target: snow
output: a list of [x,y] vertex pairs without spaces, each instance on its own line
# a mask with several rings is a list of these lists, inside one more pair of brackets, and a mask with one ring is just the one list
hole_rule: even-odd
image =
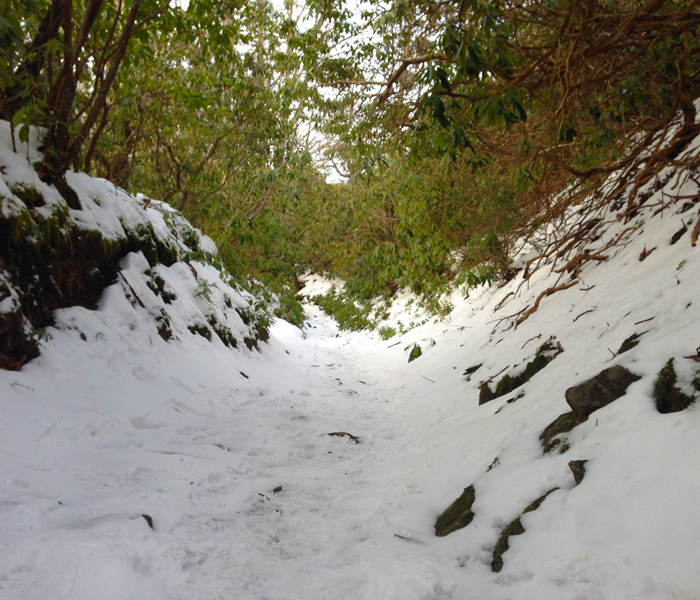
[[[700,476],[700,405],[662,416],[652,400],[656,375],[671,356],[686,387],[699,366],[685,357],[696,353],[700,315],[700,259],[687,234],[673,246],[669,240],[684,222],[692,229],[698,206],[679,214],[680,203],[659,211],[663,187],[629,224],[611,214],[601,246],[634,224],[625,242],[607,250],[609,261],[584,265],[580,284],[544,298],[538,310],[516,328],[505,316],[516,314],[558,280],[550,265],[540,268],[524,286],[521,274],[503,287],[478,288],[466,299],[455,293],[452,313],[384,342],[376,334],[342,332],[314,306],[307,306],[308,324],[303,332],[280,320],[273,325],[271,339],[252,351],[190,334],[186,327],[212,311],[240,335],[246,333],[237,313],[226,306],[225,293],[239,309],[250,299],[229,286],[212,266],[196,262],[198,280],[184,262],[154,268],[178,297],[168,308],[175,337],[166,343],[156,333],[154,317],[163,304],[146,286],[147,261],[140,253],[125,257],[121,274],[144,303],[135,303],[121,278],[104,292],[98,311],[75,307],[60,310],[38,357],[16,372],[0,371],[0,600],[146,600],[285,599],[657,600],[699,598]],[[565,390],[618,363],[641,376],[622,397],[567,434],[568,452],[543,454],[538,437],[545,427],[566,410]],[[69,184],[99,200],[74,218],[118,234],[116,215],[136,223],[145,218],[157,223],[167,209],[147,208],[110,184],[71,173]],[[478,407],[479,383],[508,367],[522,366],[551,335],[565,350],[522,388]],[[472,483],[475,487],[474,522],[441,539],[434,535],[435,519]],[[521,517],[525,533],[511,539],[500,574],[490,571],[491,554],[502,529],[536,498],[558,486],[537,510]],[[22,149],[12,155],[4,132],[1,161],[9,182],[31,178]],[[576,487],[567,462],[587,458],[585,480]],[[618,356],[623,339],[643,331],[639,346]],[[407,347],[420,343],[424,355],[409,364]],[[197,294],[200,279],[210,282],[211,301]],[[687,181],[673,191],[697,195],[697,185]],[[405,298],[393,308],[390,325],[401,319]],[[481,362],[483,366],[467,380],[463,370]],[[657,249],[642,262],[638,258],[645,247]],[[361,440],[328,435],[333,432],[348,432]]]

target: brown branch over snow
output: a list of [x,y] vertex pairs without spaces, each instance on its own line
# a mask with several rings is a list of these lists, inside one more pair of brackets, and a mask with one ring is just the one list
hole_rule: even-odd
[[533,306],[526,310],[518,320],[517,325],[521,324],[524,321],[537,310],[542,299],[552,294],[569,288],[579,283],[578,278],[563,285],[551,287],[541,293],[537,298]]
[[389,78],[387,81],[362,80],[338,80],[333,82],[320,84],[321,87],[329,87],[342,85],[347,86],[381,86],[386,88],[382,93],[378,95],[377,104],[380,105],[387,99],[391,93],[393,86],[404,72],[411,66],[421,64],[435,60],[443,62],[447,62],[449,57],[444,53],[434,53],[426,55],[402,59],[398,67]]

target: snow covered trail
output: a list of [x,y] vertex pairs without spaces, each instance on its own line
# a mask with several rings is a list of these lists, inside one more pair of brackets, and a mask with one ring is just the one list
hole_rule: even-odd
[[[280,321],[260,352],[230,349],[192,334],[167,343],[147,329],[125,327],[110,310],[63,309],[41,356],[17,372],[0,372],[0,478],[0,600],[315,600],[319,599],[388,600],[665,600],[672,597],[693,599],[700,587],[697,550],[700,447],[696,444],[700,413],[695,406],[674,415],[658,415],[650,398],[653,377],[668,356],[691,350],[700,313],[687,309],[700,281],[700,261],[681,248],[677,255],[687,257],[680,294],[659,276],[659,289],[674,291],[627,305],[604,299],[617,296],[610,271],[598,270],[598,288],[580,295],[600,308],[597,322],[573,321],[570,297],[555,295],[547,313],[539,313],[501,345],[493,336],[491,307],[508,288],[474,295],[446,321],[424,326],[403,336],[399,345],[360,334],[343,334],[312,306],[306,334]],[[543,455],[537,435],[566,407],[562,393],[573,381],[610,364],[607,350],[629,335],[631,324],[657,314],[653,331],[627,363],[646,378],[632,385],[632,392],[570,435],[570,452]],[[515,394],[477,407],[478,380],[466,382],[462,370],[483,359],[486,378],[529,352],[528,343],[536,333],[558,333],[566,352],[525,387],[525,399],[510,403]],[[472,481],[477,485],[476,518],[468,528],[440,539],[434,536],[435,519]],[[536,512],[522,518],[527,532],[512,541],[502,574],[491,573],[491,554],[502,529],[536,498],[553,487],[559,487]],[[585,482],[577,488],[566,463],[573,459],[593,459]],[[414,341],[424,345],[424,356],[409,365],[405,348]],[[677,259],[662,259],[652,271],[676,274]],[[327,433],[344,432],[360,437],[360,443]]]
[[[197,496],[202,508],[183,526],[186,539],[200,538],[196,545],[185,542],[188,553],[194,552],[203,562],[191,572],[193,586],[203,580],[220,581],[220,589],[211,590],[212,598],[322,598],[336,596],[339,589],[359,593],[358,582],[375,570],[358,547],[367,537],[377,509],[375,488],[381,480],[381,454],[374,443],[379,439],[395,439],[388,413],[388,403],[380,400],[385,387],[361,360],[365,355],[349,345],[328,320],[312,323],[306,341],[299,340],[299,332],[281,323],[276,334],[288,338],[292,364],[267,374],[268,380],[256,389],[255,407],[245,406],[260,415],[255,421],[249,417],[228,425],[226,437],[241,455],[230,458],[244,482],[245,491],[236,502],[234,490],[242,485],[235,477],[213,493]],[[358,444],[345,436],[327,436],[340,431],[361,437]],[[219,513],[213,534],[208,526],[210,513]],[[226,518],[218,511],[223,502],[230,510]]]
[[[564,407],[562,376],[587,356],[601,356],[597,328],[571,328],[540,315],[529,329],[512,334],[508,349],[494,344],[489,307],[499,296],[490,292],[465,303],[449,320],[409,332],[398,346],[361,334],[343,334],[312,306],[306,334],[281,321],[261,352],[229,349],[195,335],[166,343],[153,333],[116,324],[109,311],[63,310],[42,355],[18,372],[0,372],[0,477],[0,600],[228,600],[232,599],[475,600],[623,600],[692,598],[699,588],[693,539],[697,539],[698,449],[695,440],[700,415],[695,408],[660,419],[648,398],[648,381],[636,384],[638,392],[605,410],[571,439],[571,453],[543,455],[536,436]],[[527,385],[526,399],[476,407],[478,381],[465,382],[462,371],[480,357],[494,373],[515,356],[538,328],[553,325],[568,349],[540,379]],[[472,481],[477,483],[476,519],[468,528],[442,539],[434,536],[435,519]],[[502,528],[536,497],[555,486],[561,488],[525,521],[526,534],[512,540],[503,574],[490,572],[491,553]],[[679,323],[671,336],[663,329],[673,322],[673,310],[635,368],[648,372],[650,359],[661,365],[674,346],[693,340],[698,317]],[[573,458],[593,458],[590,476],[577,489],[566,465]],[[414,340],[428,347],[420,359],[408,365],[405,348]],[[627,320],[643,318],[652,307],[643,300]],[[360,437],[360,443],[327,433],[344,432]],[[564,296],[553,299],[569,314]],[[685,307],[684,295],[673,300]],[[611,302],[611,315],[621,310]]]
[[[63,319],[77,329],[57,330],[41,357],[17,373],[2,373],[1,469],[4,479],[0,533],[0,596],[3,600],[124,598],[321,598],[351,595],[360,598],[389,597],[394,578],[386,572],[377,578],[377,568],[404,569],[387,550],[408,543],[392,536],[409,532],[392,529],[390,496],[411,493],[410,484],[393,489],[391,461],[402,438],[401,423],[392,417],[400,382],[369,342],[344,339],[330,321],[317,315],[304,341],[299,331],[283,322],[275,325],[275,338],[260,353],[234,352],[194,336],[182,347],[118,328],[90,331],[92,313],[78,308],[65,310]],[[347,436],[327,436],[333,432],[346,432],[361,438],[356,444]],[[411,587],[411,566],[399,584]],[[90,343],[81,340],[78,329],[89,331]],[[376,541],[389,538],[389,548]]]
[[[0,600],[464,600],[695,600],[700,590],[697,543],[700,534],[699,407],[661,416],[651,400],[654,376],[670,356],[675,356],[680,375],[687,383],[695,363],[682,359],[694,349],[700,318],[694,300],[700,290],[700,258],[678,246],[639,266],[634,245],[619,253],[626,270],[593,269],[574,306],[571,295],[557,294],[521,328],[494,335],[492,308],[510,289],[483,290],[459,305],[448,320],[427,324],[387,343],[365,334],[345,334],[312,306],[305,337],[292,326],[278,321],[260,352],[225,348],[218,340],[184,334],[166,344],[152,328],[130,326],[133,310],[121,319],[115,307],[128,301],[109,295],[100,310],[62,309],[41,356],[17,372],[0,371]],[[568,452],[543,454],[538,437],[546,425],[565,410],[564,389],[619,360],[609,355],[631,332],[648,330],[642,344],[621,359],[642,376],[628,394],[570,433]],[[537,342],[555,333],[566,351],[518,392],[478,407],[478,382],[532,355]],[[478,489],[473,523],[442,539],[434,535],[435,518],[472,482]],[[536,498],[557,486],[539,510],[522,517],[526,533],[511,540],[502,574],[491,572],[492,551],[502,529]],[[588,459],[586,480],[577,487],[566,464],[572,459]],[[416,341],[424,347],[423,357],[408,364],[406,348]],[[656,230],[659,240],[669,237],[677,227],[671,221]],[[463,370],[483,361],[479,376],[467,382]],[[595,320],[576,319],[591,306],[598,307]],[[326,435],[343,431],[361,438],[357,444],[347,437]],[[644,281],[646,295],[634,292]],[[620,288],[634,291],[623,299]]]

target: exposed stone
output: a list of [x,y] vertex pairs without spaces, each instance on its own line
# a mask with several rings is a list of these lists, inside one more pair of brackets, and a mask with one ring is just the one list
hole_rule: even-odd
[[479,389],[480,393],[479,394],[479,405],[482,405],[496,398],[495,394],[489,387],[488,383],[483,383]]
[[334,432],[326,434],[330,436],[341,437],[347,437],[355,443],[360,443],[360,438],[351,434],[350,434],[346,432],[341,431],[337,432]]
[[160,309],[160,314],[156,317],[156,321],[158,324],[157,329],[158,333],[163,340],[167,342],[169,340],[173,337],[170,318],[168,314],[164,309]]
[[491,566],[493,572],[500,572],[503,567],[503,561],[502,556],[509,548],[509,537],[526,533],[519,517],[513,521],[503,530],[494,550]]
[[0,313],[0,359],[0,369],[9,370],[19,370],[23,364],[39,355],[39,348],[35,338],[29,333],[26,321],[18,307],[16,311]]
[[[4,304],[5,308],[0,314],[0,369],[11,370],[19,370],[24,363],[39,355],[39,349],[36,337],[32,333],[30,325],[22,314],[22,305],[23,297],[21,293],[13,287],[8,280],[7,273],[0,268],[0,304]],[[0,258],[0,267],[2,267],[2,262]]]
[[497,383],[494,396],[499,397],[507,394],[525,383],[524,375],[512,376],[509,374],[505,374]]
[[640,379],[638,375],[632,373],[624,367],[618,365],[604,370],[594,377],[578,385],[567,389],[565,393],[566,400],[576,415],[578,422],[584,422],[591,413],[609,404],[624,395],[630,384]]
[[558,349],[549,342],[546,342],[542,347],[538,349],[537,353],[533,360],[527,363],[523,376],[523,383],[527,382],[535,375],[549,364],[560,352]]
[[577,485],[581,483],[584,477],[586,472],[585,468],[585,464],[588,460],[573,460],[568,463],[568,465],[573,474],[575,481]]
[[438,518],[435,526],[436,536],[443,537],[470,524],[475,515],[472,511],[472,506],[475,500],[475,487],[472,485],[464,489],[460,497]]
[[540,436],[541,443],[545,452],[551,451],[554,447],[552,440],[561,434],[569,432],[575,427],[577,419],[576,415],[572,410],[556,418],[543,432]]
[[[494,549],[491,567],[493,572],[500,572],[503,567],[503,561],[502,556],[509,548],[509,540],[510,536],[519,535],[526,533],[519,516],[507,526],[503,531]],[[521,516],[538,509],[547,497],[553,492],[559,489],[557,486],[544,494],[524,509]]]

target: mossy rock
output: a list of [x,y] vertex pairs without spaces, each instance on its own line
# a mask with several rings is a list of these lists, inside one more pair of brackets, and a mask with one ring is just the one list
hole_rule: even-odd
[[472,510],[472,506],[475,500],[475,489],[473,485],[466,487],[458,499],[450,505],[437,520],[435,527],[436,536],[443,537],[453,532],[463,528],[470,524],[475,516]]
[[576,414],[578,422],[583,422],[593,413],[625,395],[629,386],[642,378],[620,365],[605,369],[592,378],[567,389],[565,393],[565,397],[567,402]]
[[[0,369],[9,370],[19,370],[23,364],[39,355],[39,348],[36,338],[32,335],[19,304],[13,310],[0,313]],[[0,302],[10,295],[7,289],[7,284],[0,282]]]
[[212,331],[205,325],[200,323],[196,323],[188,326],[188,330],[194,335],[199,335],[203,337],[209,341],[211,341],[211,337]]
[[491,390],[487,382],[480,387],[480,394],[479,403],[480,405],[494,399],[505,395],[511,392],[525,384],[548,365],[562,350],[551,342],[553,338],[551,338],[538,349],[534,358],[528,362],[524,370],[519,373],[506,373],[496,384],[495,391]]
[[479,405],[482,405],[496,398],[496,394],[492,391],[487,383],[483,383],[479,388]]
[[188,247],[190,251],[194,253],[200,251],[200,241],[198,233],[193,229],[187,228],[180,232],[181,237],[181,241]]
[[506,374],[498,381],[496,387],[494,395],[497,397],[503,396],[516,389],[525,383],[524,374],[515,377],[508,374]]
[[577,419],[576,415],[572,410],[561,415],[548,425],[540,436],[540,440],[542,444],[544,453],[549,453],[561,443],[560,440],[556,440],[557,436],[570,431],[577,425]]
[[[121,260],[131,252],[142,252],[151,267],[160,264],[170,266],[182,258],[174,241],[161,239],[149,221],[130,228],[122,222],[123,236],[114,239],[106,238],[100,231],[81,228],[72,220],[69,205],[62,203],[52,205],[51,217],[34,209],[45,201],[34,188],[16,185],[14,197],[2,200],[13,208],[0,213],[0,271],[7,271],[7,283],[16,291],[21,301],[19,312],[3,313],[0,351],[5,357],[1,362],[0,368],[18,368],[38,354],[38,345],[31,330],[39,331],[54,324],[54,310],[75,306],[95,309],[104,289],[115,282],[119,273]],[[256,348],[258,341],[269,339],[269,315],[252,309],[238,312],[253,331],[245,344]],[[163,279],[157,275],[148,282],[151,290],[168,304],[177,298],[168,288]],[[159,335],[166,341],[173,336],[167,312],[156,316]],[[214,330],[227,346],[236,346],[238,341],[226,326],[217,324]],[[192,248],[199,249],[199,235],[188,227],[186,244]],[[191,330],[211,340],[211,330],[203,323]],[[75,201],[71,208],[79,208]]]
[[561,351],[548,341],[539,348],[534,359],[527,364],[523,374],[524,383],[528,381],[547,366]]
[[682,411],[690,406],[697,399],[684,393],[676,386],[677,380],[677,375],[673,364],[675,358],[670,358],[658,374],[657,381],[655,385],[654,395],[657,409],[660,413],[665,414]]
[[[518,517],[504,528],[494,549],[491,567],[493,572],[500,572],[503,567],[503,555],[509,548],[509,537],[526,533],[521,521],[521,517]],[[538,498],[524,509],[521,516],[533,511],[537,510],[548,496],[560,488],[556,487],[550,490]]]
[[170,304],[178,298],[175,293],[167,288],[166,282],[161,276],[157,274],[147,281],[147,285],[151,291],[162,299],[164,303]]
[[559,489],[559,487],[554,487],[538,498],[529,505],[523,511],[523,515],[533,511],[537,510],[548,496]]
[[22,184],[10,186],[11,192],[25,204],[30,209],[38,208],[45,205],[46,203],[45,199],[42,193],[38,191],[35,187]]
[[126,235],[126,243],[122,243],[124,256],[130,252],[142,252],[151,267],[158,264],[162,264],[169,267],[180,259],[179,254],[175,246],[160,239],[153,227],[152,223],[148,223],[140,223],[134,228],[130,228],[124,227]]
[[683,227],[679,230],[672,236],[670,244],[675,245],[688,230],[687,226],[683,225]]
[[163,309],[160,310],[160,315],[156,317],[156,321],[158,324],[157,330],[159,335],[163,340],[167,342],[172,338],[173,334],[171,326],[171,321],[169,316],[167,312]]
[[[71,306],[95,307],[104,288],[115,280],[120,256],[119,241],[106,240],[98,231],[80,229],[67,220],[62,210],[58,210],[48,219],[35,215],[21,225],[6,247],[0,247],[0,262],[5,263],[13,285],[24,294],[23,312],[34,328],[42,328],[52,324],[54,310]],[[8,229],[15,230],[15,223],[6,223]]]
[[[95,309],[104,289],[116,281],[121,259],[131,252],[142,252],[151,265],[162,263],[169,266],[178,260],[179,255],[174,245],[161,240],[150,223],[141,224],[131,229],[125,227],[125,237],[107,239],[100,231],[81,228],[71,218],[66,204],[53,204],[51,217],[47,217],[31,209],[43,204],[43,196],[33,188],[15,185],[14,192],[25,205],[8,216],[0,214],[0,267],[7,271],[10,283],[22,297],[20,317],[4,316],[3,348],[15,348],[8,354],[13,365],[20,366],[38,354],[38,345],[28,337],[25,319],[37,331],[54,324],[54,310],[75,306]],[[159,331],[162,337],[168,337],[169,333],[165,321],[161,320]],[[174,299],[174,295],[169,295],[162,289],[163,298]],[[160,287],[156,281],[156,290]]]
[[220,323],[214,314],[210,314],[207,318],[208,323],[223,343],[228,347],[236,348],[239,345],[237,340],[231,331],[227,326]]
[[525,531],[520,518],[515,518],[502,532],[494,549],[491,566],[493,572],[500,572],[504,565],[502,557],[505,552],[509,549],[509,539],[511,536],[524,534]]

